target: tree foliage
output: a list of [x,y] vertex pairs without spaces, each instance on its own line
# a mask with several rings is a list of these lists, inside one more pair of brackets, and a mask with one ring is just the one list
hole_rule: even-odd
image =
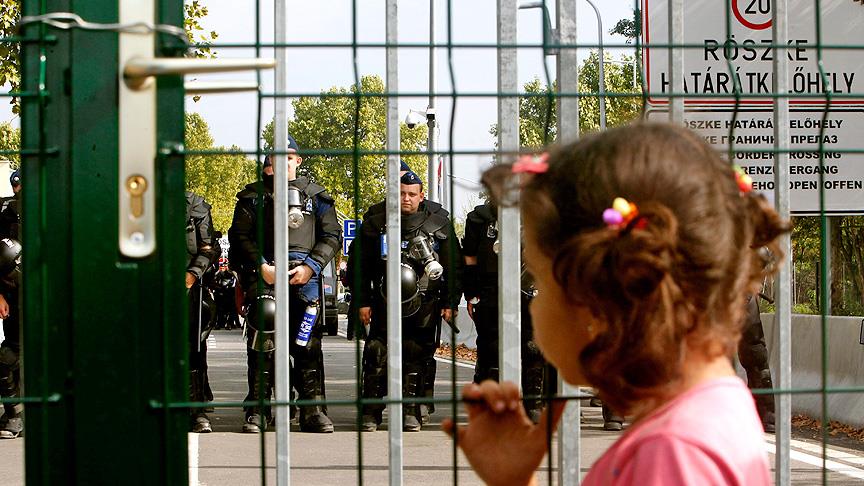
[[185,144],[187,150],[215,150],[223,153],[211,155],[191,155],[186,157],[185,165],[186,171],[186,189],[200,195],[211,205],[214,228],[225,233],[230,226],[236,201],[236,194],[247,184],[256,179],[256,163],[242,154],[230,153],[239,150],[236,146],[229,149],[214,146],[214,141],[205,120],[198,113],[187,113],[185,119]]
[[629,45],[641,32],[641,13],[639,9],[634,9],[632,18],[620,19],[610,30],[610,34],[615,34],[620,35],[626,38]]
[[[20,129],[16,128],[9,122],[0,122],[0,150],[20,150]],[[20,157],[17,155],[5,155],[0,158],[5,160],[9,160],[14,168],[18,167],[20,163]]]
[[[354,216],[354,177],[358,179],[357,213],[362,214],[369,206],[385,199],[386,157],[382,155],[361,155],[355,171],[353,154],[342,155],[325,153],[306,156],[299,172],[325,188],[336,200],[337,210],[349,216]],[[288,131],[295,139],[302,150],[314,150],[353,151],[354,143],[356,98],[348,96],[302,97],[293,101],[294,115],[288,122]],[[358,148],[362,150],[384,150],[386,146],[386,97],[364,96],[360,98]],[[425,127],[408,128],[401,122],[401,151],[421,151],[425,148],[427,132]],[[360,88],[362,93],[378,93],[385,91],[384,81],[377,74],[361,77]],[[406,155],[401,158],[425,180],[426,157],[422,155]],[[262,137],[265,150],[273,150],[273,127],[272,122],[266,126]],[[353,94],[357,92],[355,85],[348,87],[331,87],[325,94]]]
[[[202,45],[191,50],[190,55],[194,57],[215,57],[215,53],[206,45],[213,42],[219,35],[214,31],[206,31],[201,24],[201,20],[209,14],[207,8],[198,0],[194,0],[184,6],[184,26],[190,43],[197,43]],[[0,86],[8,86],[8,91],[20,91],[20,43],[0,42]],[[21,17],[21,0],[0,0],[0,38],[8,38],[18,35],[17,27]],[[20,111],[20,99],[13,97],[10,101],[13,113],[17,115]]]
[[[19,58],[20,48],[20,43],[14,43],[0,42],[0,86],[8,85],[10,91],[17,91],[20,87]],[[20,0],[0,0],[0,38],[6,38],[16,36],[16,27],[21,15],[20,8]],[[12,109],[15,114],[19,113],[20,109],[17,98],[12,98],[9,102],[13,105]]]
[[[831,309],[826,309],[832,315],[864,315],[864,216],[833,216],[828,218],[828,228],[832,245],[830,249],[831,271],[830,293]],[[824,261],[821,251],[821,222],[819,217],[794,217],[793,222],[792,245],[793,275],[793,312],[809,314],[817,314],[823,310],[821,295],[823,288],[820,271]]]
[[[519,101],[520,131],[520,145],[525,148],[539,148],[555,141],[557,134],[557,82],[549,86],[536,78],[523,86],[524,92],[533,96],[521,96]],[[634,84],[634,70],[633,57],[623,56],[618,60],[613,60],[607,56],[604,72],[606,93],[622,94],[627,96],[606,96],[606,119],[607,127],[619,126],[640,117],[643,103],[638,68],[635,73],[637,77]],[[579,97],[579,124],[581,133],[599,130],[599,97],[587,95]],[[597,52],[592,52],[583,62],[579,71],[579,93],[598,93],[599,83],[598,58]],[[493,136],[497,136],[497,125],[493,125],[489,131]]]

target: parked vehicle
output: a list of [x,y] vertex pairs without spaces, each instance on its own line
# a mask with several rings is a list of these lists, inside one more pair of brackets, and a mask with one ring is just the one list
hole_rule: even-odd
[[338,286],[335,269],[335,262],[332,261],[322,269],[321,276],[321,301],[322,305],[321,314],[324,319],[324,329],[326,334],[332,336],[336,335],[338,331],[338,308],[337,304]]

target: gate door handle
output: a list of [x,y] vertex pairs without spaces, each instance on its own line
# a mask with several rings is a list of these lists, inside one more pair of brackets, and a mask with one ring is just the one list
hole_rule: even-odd
[[[156,250],[156,219],[155,196],[158,191],[155,174],[157,143],[156,135],[157,121],[156,111],[157,99],[155,76],[200,73],[209,73],[269,69],[275,66],[275,59],[212,59],[154,58],[155,38],[152,33],[119,33],[119,124],[118,193],[118,244],[121,255],[133,258],[145,258]],[[154,23],[157,0],[119,0],[119,24]]]
[[153,58],[133,57],[126,62],[123,69],[123,75],[127,85],[132,89],[136,90],[149,84],[154,76],[164,75],[214,73],[268,69],[275,68],[276,60],[271,58],[235,59],[162,58]]

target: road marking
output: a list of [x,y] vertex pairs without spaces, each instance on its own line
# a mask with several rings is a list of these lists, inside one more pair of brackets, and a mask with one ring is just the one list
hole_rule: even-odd
[[[857,455],[853,452],[848,450],[842,450],[830,447],[826,447],[826,454],[828,457],[859,466],[864,466],[864,457]],[[821,444],[815,444],[793,439],[789,442],[792,447],[800,449],[816,455],[820,459],[822,455],[822,448]],[[775,443],[773,436],[766,435],[766,440],[773,444]]]
[[193,433],[188,433],[189,473],[189,482],[190,486],[198,486],[199,484],[198,472],[199,462],[199,434]]
[[[472,364],[469,364],[458,361],[455,361],[455,365],[459,367],[468,368],[473,370],[476,367]],[[454,364],[454,361],[449,358],[446,358],[435,356],[435,360],[444,363],[450,364]]]
[[[852,478],[864,480],[864,469],[857,468],[853,466],[830,460],[825,460],[825,468],[829,470]],[[824,464],[821,455],[817,456],[793,449],[790,452],[790,459],[821,468]],[[764,444],[767,451],[773,454],[776,450],[775,445],[771,442],[765,442]],[[790,442],[801,442],[793,440]]]

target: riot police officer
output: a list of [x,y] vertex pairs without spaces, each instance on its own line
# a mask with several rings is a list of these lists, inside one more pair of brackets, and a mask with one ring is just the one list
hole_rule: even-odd
[[[768,361],[768,355],[758,302],[758,296],[750,295],[747,298],[745,320],[742,335],[738,347],[738,354],[739,360],[747,375],[747,383],[750,388],[773,388]],[[774,412],[775,408],[774,395],[770,394],[755,395],[757,410],[762,421],[764,429],[768,432],[775,432],[775,419]]]
[[[3,321],[4,340],[0,345],[0,398],[12,398],[20,396],[21,382],[20,311],[18,293],[21,281],[20,274],[20,257],[22,249],[19,242],[8,237],[0,240],[0,317]],[[4,416],[0,420],[0,439],[15,439],[23,432],[23,405],[19,403],[4,403]]]
[[[289,134],[287,163],[273,170],[288,170],[289,188],[289,262],[274,261],[274,176],[265,174],[261,182],[252,183],[239,193],[232,224],[229,230],[229,263],[239,274],[249,308],[246,322],[248,378],[249,391],[245,401],[270,399],[274,382],[274,366],[275,302],[272,291],[275,280],[275,265],[289,265],[291,295],[290,299],[289,332],[298,339],[292,339],[289,351],[293,361],[291,381],[302,400],[323,400],[325,396],[321,325],[316,325],[321,270],[333,258],[340,247],[341,228],[337,220],[333,198],[320,186],[297,174],[297,169],[303,160],[299,155],[296,141]],[[334,430],[324,406],[302,406],[300,410],[299,424],[302,431],[328,433]],[[272,416],[269,407],[247,406],[243,432],[259,433]],[[298,335],[303,321],[312,328],[308,334]],[[260,222],[265,240],[259,241],[259,209],[264,219]],[[259,276],[263,281],[259,294]]]
[[[212,273],[213,265],[221,251],[214,235],[210,206],[202,197],[186,191],[186,239],[187,261],[185,284],[189,297],[189,320],[190,342],[189,362],[190,376],[190,397],[191,401],[204,402],[207,398],[207,387],[206,340],[212,327],[214,315],[213,311],[214,305],[210,290],[204,281],[205,274]],[[197,407],[190,410],[191,432],[204,433],[212,431],[210,421],[203,408]]]
[[[498,360],[498,256],[497,252],[498,236],[497,209],[489,204],[482,204],[474,208],[466,217],[465,235],[462,241],[462,247],[465,264],[463,283],[469,314],[475,322],[477,333],[477,359],[474,378],[475,383],[490,379],[497,381],[499,377]],[[523,395],[538,397],[544,392],[545,361],[533,338],[533,331],[528,306],[534,295],[534,289],[528,274],[523,270],[522,286],[521,341]],[[541,415],[543,404],[540,399],[531,399],[524,402],[528,416],[536,423]]]
[[[387,363],[385,258],[399,258],[401,263],[403,356],[402,368],[405,397],[431,396],[434,389],[434,353],[438,346],[441,318],[453,323],[460,296],[459,273],[461,262],[459,246],[447,212],[439,209],[434,212],[424,198],[422,182],[415,173],[408,171],[400,178],[400,208],[402,216],[401,248],[391,251],[386,248],[386,213],[369,211],[359,230],[362,254],[352,251],[351,258],[360,258],[360,287],[354,290],[353,298],[359,310],[359,319],[370,329],[364,348],[362,370],[362,397],[367,398],[381,398],[386,393]],[[403,430],[419,431],[432,409],[412,403],[403,406]],[[364,405],[362,413],[362,431],[375,431],[382,421],[383,405]],[[349,269],[356,263],[349,261]]]
[[19,241],[20,224],[19,205],[21,194],[21,181],[20,170],[15,170],[10,176],[10,184],[13,190],[13,196],[0,198],[0,238],[11,238]]

